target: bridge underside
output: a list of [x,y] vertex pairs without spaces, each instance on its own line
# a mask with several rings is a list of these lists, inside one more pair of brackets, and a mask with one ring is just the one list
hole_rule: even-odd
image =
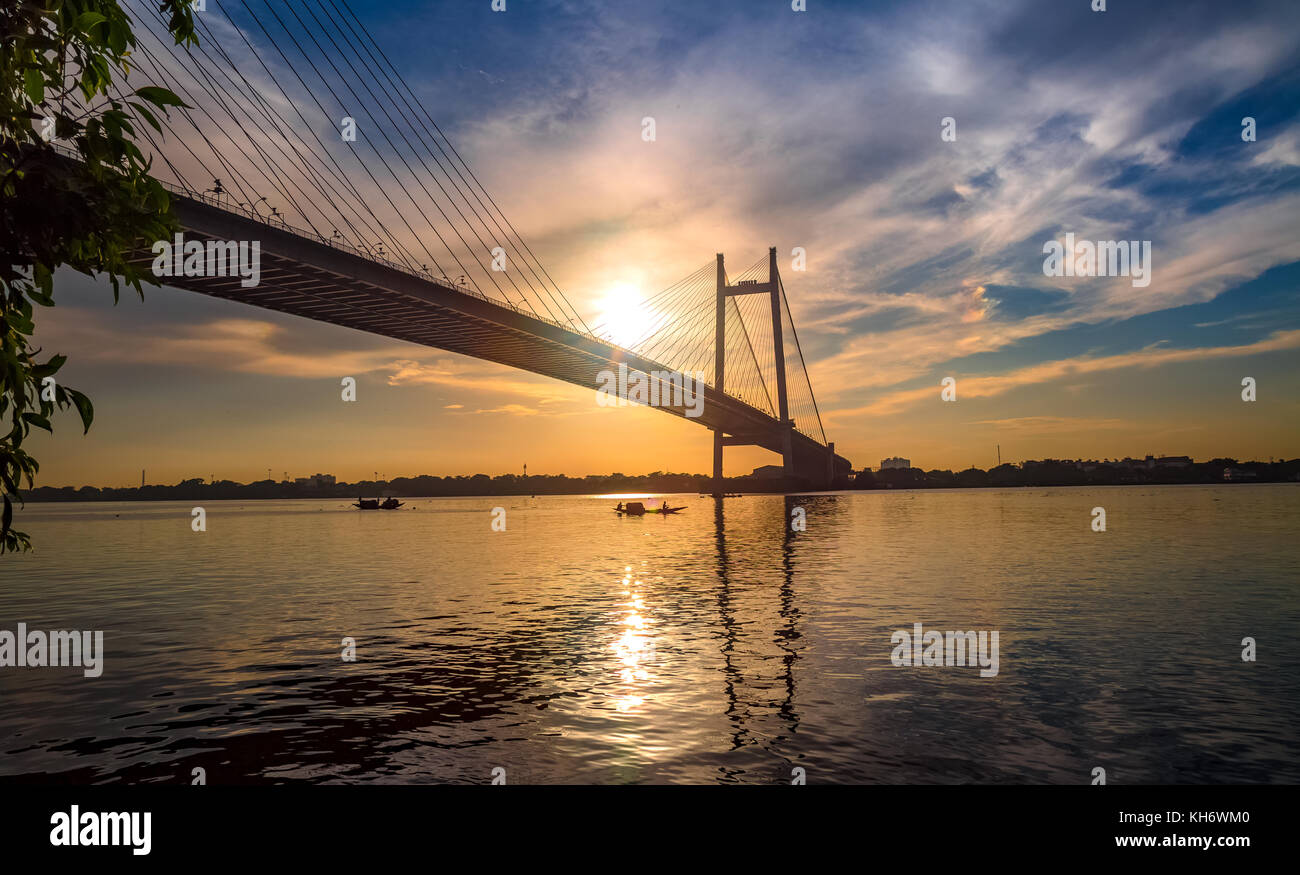
[[[344,249],[195,200],[173,195],[173,207],[188,240],[260,241],[261,277],[257,287],[242,288],[239,277],[168,277],[167,285],[487,360],[595,390],[600,384],[598,373],[623,365],[646,374],[672,369],[617,347],[511,307],[370,259]],[[753,444],[781,454],[786,426],[770,415],[707,386],[700,415],[692,421],[729,436],[728,443]],[[851,463],[801,432],[791,432],[793,473],[809,487],[826,488],[833,476],[848,475]],[[155,255],[142,249],[131,260],[149,267]],[[685,418],[685,407],[659,406],[663,410]]]

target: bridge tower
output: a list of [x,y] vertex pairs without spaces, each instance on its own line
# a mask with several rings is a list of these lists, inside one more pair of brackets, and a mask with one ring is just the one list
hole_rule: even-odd
[[[763,283],[752,282],[736,285],[727,285],[723,253],[717,253],[717,289],[715,335],[715,386],[720,391],[725,391],[726,297],[759,294],[768,294],[770,302],[777,387],[778,418],[782,428],[782,449],[783,475],[788,479],[795,474],[793,447],[793,421],[789,416],[781,311],[781,294],[775,247],[769,247],[769,280]],[[727,436],[719,429],[714,431],[713,477],[714,495],[723,495],[723,447],[729,445],[748,445],[753,441],[741,436]]]

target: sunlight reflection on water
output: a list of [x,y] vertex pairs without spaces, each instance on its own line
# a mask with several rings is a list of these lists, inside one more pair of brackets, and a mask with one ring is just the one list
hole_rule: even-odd
[[[610,512],[612,496],[409,499],[409,509],[384,514],[355,512],[342,500],[207,503],[208,532],[189,531],[189,503],[32,504],[23,515],[38,552],[0,559],[0,628],[103,629],[107,653],[103,677],[86,680],[78,670],[0,668],[0,778],[185,783],[197,764],[213,783],[298,781],[489,782],[492,767],[505,766],[512,782],[788,782],[795,766],[806,768],[809,782],[1086,782],[1097,764],[1116,782],[1300,782],[1293,730],[1300,715],[1296,587],[1298,486],[1263,485],[893,492],[732,499],[672,498],[689,508],[677,516],[620,517]],[[960,668],[896,668],[889,661],[891,632],[920,622],[928,628],[1001,630],[1001,672],[994,679]],[[1249,634],[1262,643],[1259,662],[1242,663],[1239,641]],[[786,523],[794,506],[807,509],[808,531],[791,534]],[[1105,505],[1109,531],[1092,533],[1090,510]],[[507,532],[490,530],[490,509],[507,507]],[[339,659],[344,636],[357,639],[357,662]]]

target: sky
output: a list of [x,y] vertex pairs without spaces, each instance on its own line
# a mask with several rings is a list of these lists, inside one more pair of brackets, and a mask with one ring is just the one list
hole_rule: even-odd
[[[1036,458],[1114,458],[1155,454],[1264,459],[1300,457],[1300,4],[1280,2],[1119,2],[1095,13],[1089,0],[840,3],[810,0],[802,13],[781,2],[509,2],[501,13],[488,2],[393,2],[354,3],[357,13],[584,319],[598,322],[614,288],[649,297],[722,253],[740,270],[774,247],[827,435],[858,469],[897,454],[924,468],[956,469]],[[327,472],[349,481],[379,475],[506,473],[708,472],[713,441],[705,429],[650,409],[598,407],[593,392],[498,365],[165,287],[114,304],[106,282],[60,273],[54,309],[39,313],[37,343],[71,358],[60,377],[95,400],[96,424],[84,437],[71,412],[30,445],[42,465],[38,485],[126,485],[212,476],[240,481]],[[1151,278],[1045,276],[1044,244],[1070,234],[1087,241],[1151,241]],[[727,448],[728,475],[779,460],[763,450]],[[340,401],[340,378],[357,379],[357,402]],[[943,378],[956,380],[956,401],[941,400]],[[1245,377],[1256,381],[1256,401],[1241,400]],[[1242,140],[1243,118],[1254,118],[1256,140]],[[644,118],[655,119],[655,140],[642,139]],[[806,252],[806,270],[795,270],[794,248]]]

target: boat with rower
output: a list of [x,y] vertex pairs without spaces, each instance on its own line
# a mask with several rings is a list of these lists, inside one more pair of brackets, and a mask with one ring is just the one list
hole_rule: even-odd
[[402,507],[404,503],[392,497],[385,499],[382,503],[377,499],[366,499],[358,498],[358,502],[351,505],[362,510],[384,509],[389,510],[396,509]]
[[642,502],[629,502],[625,504],[621,502],[614,510],[618,515],[642,516],[648,514],[674,514],[686,509],[685,506],[669,507],[665,502],[660,508],[646,508]]

